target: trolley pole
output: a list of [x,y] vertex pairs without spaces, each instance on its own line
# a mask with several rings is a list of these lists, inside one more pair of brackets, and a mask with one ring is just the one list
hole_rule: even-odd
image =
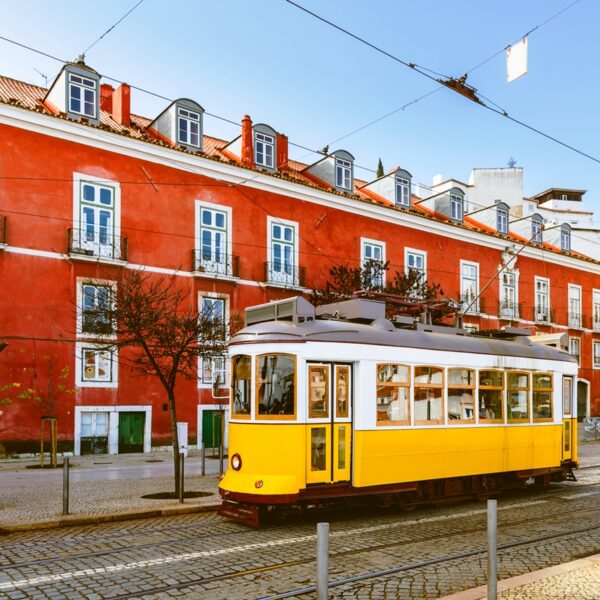
[[204,442],[202,442],[201,445],[201,474],[203,477],[206,473],[206,447]]
[[328,600],[328,588],[329,550],[329,523],[317,523],[317,594],[316,596],[317,600]]
[[497,600],[497,502],[494,498],[487,501],[488,548],[487,596],[488,600]]
[[185,479],[184,474],[185,454],[180,452],[179,456],[180,470],[179,493],[179,503],[184,503],[184,483]]
[[63,515],[69,515],[69,456],[63,456]]

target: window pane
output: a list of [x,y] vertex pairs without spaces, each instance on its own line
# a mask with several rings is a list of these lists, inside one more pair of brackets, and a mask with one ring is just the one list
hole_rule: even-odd
[[258,393],[258,415],[295,415],[295,361],[293,357],[280,355],[259,356],[257,377]]
[[564,415],[571,415],[572,407],[572,377],[563,377],[563,411]]
[[349,388],[350,380],[350,371],[349,367],[337,367],[336,372],[337,376],[336,387],[336,417],[340,418],[344,418],[348,416],[349,406],[349,396],[350,392]]
[[528,391],[518,391],[509,389],[508,404],[508,417],[509,421],[514,420],[529,420]]
[[465,422],[474,422],[474,390],[471,388],[449,388],[448,393],[448,416],[449,420],[459,420]]
[[534,419],[552,419],[552,391],[533,391],[533,415]]
[[449,369],[448,374],[448,386],[458,386],[462,385],[467,386],[474,386],[474,371],[469,369]]
[[420,384],[443,385],[443,371],[441,368],[433,367],[415,367],[415,385]]
[[327,418],[329,415],[329,369],[324,366],[309,366],[309,418]]
[[398,386],[377,386],[376,390],[377,396],[377,424],[409,424],[409,416],[410,388]]
[[337,469],[346,469],[346,426],[343,425],[338,427],[338,462]]
[[503,390],[495,389],[490,389],[480,388],[479,395],[479,421],[483,423],[487,421],[503,421]]
[[326,468],[326,427],[311,428],[311,471],[324,471]]
[[100,191],[100,203],[106,205],[111,205],[112,203],[112,190],[111,190],[107,188],[101,188]]
[[83,199],[86,201],[90,202],[94,202],[95,198],[95,189],[93,186],[89,185],[85,184],[87,185],[83,185]]
[[377,382],[388,382],[409,384],[410,380],[410,371],[408,366],[391,364],[387,365],[377,365]]
[[426,388],[415,386],[414,397],[415,424],[443,424],[444,420],[443,415],[443,392],[442,388]]
[[250,415],[250,406],[251,392],[250,388],[251,382],[251,358],[248,356],[235,356],[232,360],[232,369],[233,381],[232,385],[233,395],[233,406],[232,413],[235,415]]

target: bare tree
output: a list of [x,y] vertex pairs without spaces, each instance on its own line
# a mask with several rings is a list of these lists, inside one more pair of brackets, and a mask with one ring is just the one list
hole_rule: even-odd
[[144,374],[152,373],[159,379],[167,397],[171,423],[175,484],[175,494],[179,492],[179,444],[177,426],[176,384],[179,377],[195,380],[198,376],[198,361],[200,357],[208,359],[224,353],[227,333],[227,325],[221,315],[216,315],[206,311],[198,312],[195,300],[190,300],[190,291],[179,284],[174,276],[170,277],[148,273],[143,270],[133,270],[125,269],[118,277],[111,301],[105,306],[99,307],[95,316],[88,311],[85,315],[95,323],[94,331],[107,346],[117,350],[128,349],[120,355],[119,361]]

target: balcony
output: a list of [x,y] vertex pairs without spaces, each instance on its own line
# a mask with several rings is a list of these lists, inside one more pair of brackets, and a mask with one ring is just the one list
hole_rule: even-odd
[[568,328],[579,329],[583,327],[583,322],[584,316],[579,312],[568,312]]
[[113,234],[107,231],[92,229],[78,229],[70,228],[68,231],[68,252],[70,257],[81,260],[95,262],[126,262],[128,257],[128,246],[127,239]]
[[553,311],[549,308],[544,306],[535,306],[534,309],[534,321],[538,323],[550,323],[555,322],[554,315]]
[[239,279],[239,256],[218,253],[212,252],[208,255],[197,248],[192,251],[192,269],[195,275],[201,277],[228,279]]
[[593,319],[593,323],[592,325],[593,329],[597,331],[600,330],[600,312],[596,312],[594,315]]
[[469,293],[459,294],[459,295],[463,310],[468,309],[465,314],[476,314],[485,313],[485,303],[484,298],[480,297],[474,302],[476,296]]
[[7,216],[0,216],[0,249],[4,248],[7,244]]
[[519,319],[520,312],[520,304],[508,301],[502,301],[499,305],[498,311],[498,315],[500,319],[512,320]]
[[291,288],[303,288],[305,285],[305,268],[283,263],[285,262],[264,262],[265,272],[265,283],[274,287]]

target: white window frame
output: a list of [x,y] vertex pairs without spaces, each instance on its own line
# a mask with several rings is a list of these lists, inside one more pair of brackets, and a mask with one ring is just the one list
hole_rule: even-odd
[[411,184],[410,180],[404,177],[396,176],[395,183],[396,205],[406,207],[410,207],[411,203]]
[[498,233],[502,235],[508,235],[509,231],[509,210],[502,206],[498,206],[496,212],[496,228]]
[[[519,312],[519,269],[504,269],[499,276],[499,296],[500,304],[499,317],[507,319],[517,319],[520,317]],[[503,277],[505,274],[514,276],[514,283],[513,287],[514,291],[513,307],[504,307],[502,305],[510,301],[506,298],[506,291],[508,287],[503,284]]]
[[[196,258],[201,265],[204,261],[201,259],[202,247],[202,232],[204,228],[201,221],[202,215],[202,210],[206,210],[222,212],[226,213],[226,217],[225,240],[226,246],[224,254],[225,258],[225,264],[220,264],[215,261],[206,261],[211,270],[205,272],[207,276],[214,276],[218,275],[233,276],[233,260],[231,251],[232,247],[232,208],[228,206],[196,200],[195,205],[195,239],[196,249],[200,254]],[[194,264],[192,268],[197,269],[198,264]],[[212,269],[213,266],[217,268]]]
[[[386,242],[367,238],[361,237],[361,268],[363,268],[368,260],[379,262],[383,265],[386,261]],[[377,261],[377,259],[370,258],[366,256],[367,252],[367,247],[378,248],[381,253],[381,260]],[[386,273],[382,270],[380,282],[374,282],[374,284],[384,287],[386,283]]]
[[[215,358],[205,358],[198,356],[198,388],[207,389],[212,388],[214,381],[214,374],[220,370],[215,370],[214,366]],[[202,311],[204,298],[213,299],[219,299],[224,300],[224,315],[223,315],[225,327],[225,342],[228,338],[228,325],[230,318],[230,296],[227,294],[223,294],[211,292],[201,291],[198,294],[198,312]],[[204,363],[205,360],[212,362],[211,370],[213,377],[212,381],[208,383],[203,381]],[[225,370],[226,377],[223,386],[225,387],[229,385],[229,361],[226,352],[223,357],[225,364]]]
[[[81,202],[83,191],[83,184],[88,183],[97,186],[113,188],[113,223],[112,234],[114,238],[114,243],[109,246],[112,250],[103,250],[101,242],[92,242],[91,250],[93,259],[104,259],[118,262],[118,258],[121,254],[121,245],[122,241],[121,234],[121,197],[120,182],[77,172],[73,172],[73,230],[80,236],[83,225],[81,218]],[[85,244],[79,243],[79,246],[85,247]]]
[[563,224],[560,229],[560,250],[563,252],[571,252],[571,228],[567,225]]
[[77,277],[77,305],[76,328],[77,336],[81,338],[105,338],[110,339],[114,338],[114,334],[106,335],[100,335],[97,333],[83,331],[84,293],[84,286],[89,285],[97,287],[105,287],[110,289],[111,299],[111,303],[114,307],[114,301],[116,290],[116,282],[109,280]]
[[[199,148],[201,147],[202,137],[202,116],[200,112],[187,107],[177,105],[176,120],[175,126],[176,130],[176,138],[178,143]],[[182,139],[180,128],[180,120],[183,120],[186,124],[186,139]],[[191,130],[191,125],[197,123],[198,131],[195,135]],[[197,135],[197,143],[192,142],[192,136]]]
[[600,289],[592,289],[592,329],[596,330],[600,330]]
[[[90,343],[81,341],[76,343],[75,362],[75,383],[77,387],[102,388],[118,388],[118,375],[119,371],[118,364],[118,352],[113,348],[104,344],[99,343]],[[111,363],[111,379],[107,381],[95,381],[83,379],[83,354],[85,350],[93,350],[98,352],[103,351],[107,351],[112,354]]]
[[[578,329],[582,327],[582,286],[574,284],[568,284],[568,327]],[[578,311],[573,311],[571,301],[576,301],[578,304]],[[572,292],[577,292],[578,298],[572,297]]]
[[450,194],[450,216],[452,220],[456,221],[463,222],[464,218],[464,199],[460,195],[456,194]]
[[600,340],[592,340],[592,368],[595,370],[600,370]]
[[[539,244],[543,243],[543,228],[544,224],[543,219],[536,218],[532,218],[531,225],[532,229],[531,230],[531,242],[534,243]],[[536,229],[536,225],[538,225],[540,229]]]
[[404,252],[404,256],[405,272],[407,275],[410,271],[409,262],[409,256],[413,255],[417,255],[423,257],[423,265],[422,278],[421,283],[426,283],[428,279],[427,274],[427,251],[415,249],[413,248],[405,247]]
[[[534,321],[544,323],[548,323],[552,321],[551,314],[551,306],[550,279],[546,277],[536,276],[534,278]],[[540,318],[544,312],[540,310],[540,306],[538,302],[538,283],[546,285],[546,305],[545,309],[547,312],[547,318]]]
[[[275,169],[275,137],[266,133],[255,131],[254,134],[254,156],[256,165],[263,166],[271,169]],[[260,161],[258,160],[259,150],[259,144],[261,147],[261,152],[264,160]],[[270,147],[270,156],[268,151],[267,151]]]
[[[581,365],[581,338],[579,337],[573,336],[569,336],[569,354],[577,358],[577,363],[580,367]],[[574,343],[576,343],[578,349],[578,353],[577,355],[573,354],[572,349],[573,342]]]
[[[479,263],[470,261],[460,259],[460,290],[461,300],[465,306],[465,308],[476,298],[477,298],[466,314],[480,313],[480,309],[479,305],[480,301],[479,296],[480,291],[479,286],[480,273],[479,275],[480,266]],[[475,286],[475,290],[473,298],[470,297],[466,300],[467,292],[465,282],[468,281],[472,281],[472,279],[465,279],[463,271],[464,267],[468,267],[475,268],[476,272]]]
[[[90,119],[98,119],[98,81],[92,78],[76,73],[68,72],[67,99],[68,113],[77,114]],[[73,110],[71,103],[71,88],[76,88],[80,90],[81,96],[80,102],[82,110]],[[84,108],[86,103],[83,96],[86,90],[93,92],[93,114],[85,112]],[[74,79],[78,79],[80,81],[74,81]],[[85,83],[91,83],[91,86]]]
[[[299,262],[299,224],[298,222],[270,216],[267,216],[267,261],[269,265],[268,280],[269,285],[280,285],[283,287],[300,287],[299,282],[299,273],[300,269]],[[284,273],[272,271],[273,261],[272,244],[273,246],[272,231],[274,225],[280,225],[283,227],[291,227],[293,230],[293,256],[292,273],[288,276]],[[277,273],[276,278],[273,273]]]
[[341,158],[335,157],[335,177],[336,187],[348,190],[352,190],[352,162]]

